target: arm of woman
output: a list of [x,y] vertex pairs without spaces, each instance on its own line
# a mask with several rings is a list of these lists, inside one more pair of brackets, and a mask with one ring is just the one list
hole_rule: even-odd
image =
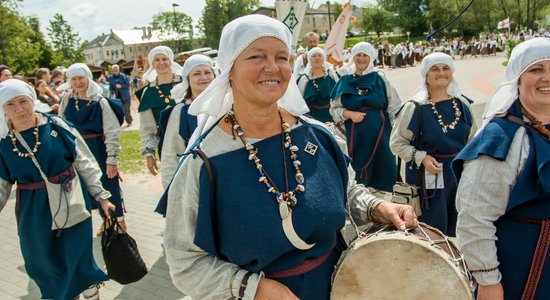
[[408,129],[408,127],[415,112],[415,104],[410,102],[406,102],[398,116],[392,129],[390,140],[390,148],[393,154],[397,156],[406,162],[413,160],[412,154],[415,153],[414,157],[416,166],[420,166],[423,160],[426,155],[426,151],[420,151],[415,149],[415,146],[411,145],[411,141],[414,139],[414,135],[412,131]]
[[181,115],[181,111],[184,105],[178,104],[173,109],[169,117],[162,147],[162,159],[160,163],[160,169],[163,188],[166,188],[170,182],[177,168],[179,161],[178,153],[184,153],[186,146],[184,139],[179,134],[179,127]]
[[365,114],[366,113],[349,110],[343,107],[341,100],[341,96],[337,98],[332,100],[329,112],[333,118],[336,123],[342,122],[350,118],[354,123],[358,123],[363,121]]
[[[105,143],[107,155],[107,159],[105,163],[107,164],[106,172],[107,178],[113,178],[118,175],[117,164],[117,157],[120,152],[120,142],[121,128],[115,113],[108,102],[105,98],[101,98],[100,103],[102,110],[102,115],[103,129],[105,137],[104,143]],[[103,163],[102,161],[97,163]]]
[[[199,193],[199,175],[202,162],[199,157],[195,158],[188,156],[177,172],[168,192],[168,201],[164,242],[167,262],[174,285],[185,294],[191,296],[195,299],[226,299],[239,295],[240,284],[247,273],[247,271],[234,264],[222,260],[209,254],[194,244],[194,238],[196,229]],[[248,280],[243,299],[253,299],[262,275],[253,273]]]
[[2,178],[0,178],[0,212],[2,211],[5,206],[6,205],[11,193],[12,186],[13,186],[11,183],[7,181]]
[[393,125],[395,121],[396,117],[396,116],[399,112],[403,103],[397,92],[395,88],[383,73],[379,73],[384,81],[385,82],[388,105],[387,111],[390,118],[390,121]]
[[147,161],[147,166],[151,174],[156,175],[158,172],[158,168],[156,162],[155,152],[158,146],[159,138],[156,136],[157,132],[157,128],[151,108],[140,113],[140,127],[141,147],[141,151],[142,155],[146,157]]
[[339,80],[339,78],[334,69],[334,67],[333,69],[332,67],[328,69],[328,75],[334,79],[336,84]]
[[298,87],[300,92],[302,96],[304,96],[307,85],[307,84],[309,80],[308,76],[304,75],[300,75],[300,76],[298,79]]
[[67,106],[68,101],[69,97],[69,95],[70,94],[66,93],[61,102],[58,109],[57,116],[61,118],[65,118],[64,112]]
[[[457,230],[458,244],[469,268],[480,285],[487,286],[498,284],[501,279],[501,275],[497,268],[499,264],[497,256],[496,239],[496,229],[494,222],[505,213],[511,190],[516,181],[517,176],[523,168],[529,152],[529,143],[524,129],[520,128],[516,133],[507,157],[505,161],[499,161],[487,156],[480,156],[474,160],[465,162],[464,167],[459,183],[457,192],[456,203],[458,213]],[[486,272],[476,270],[493,270]]]

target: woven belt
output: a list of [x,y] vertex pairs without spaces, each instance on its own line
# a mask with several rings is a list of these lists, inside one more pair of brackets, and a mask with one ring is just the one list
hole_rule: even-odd
[[318,267],[325,262],[333,251],[336,245],[336,243],[331,247],[328,252],[323,255],[314,259],[306,260],[302,263],[292,268],[280,271],[265,274],[267,278],[284,278],[291,277],[303,274],[308,272]]

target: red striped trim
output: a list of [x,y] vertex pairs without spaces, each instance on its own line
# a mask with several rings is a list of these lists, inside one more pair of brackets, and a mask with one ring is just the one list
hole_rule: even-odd
[[269,273],[265,274],[267,278],[284,278],[291,277],[303,274],[309,272],[314,269],[318,267],[327,260],[330,255],[333,251],[336,245],[335,243],[329,250],[328,252],[321,256],[313,259],[307,260],[300,264],[292,268],[285,270]]
[[[46,185],[43,179],[42,181],[24,184],[18,183],[17,185],[17,189],[20,190],[34,190],[46,188]],[[71,179],[75,177],[75,172],[73,167],[69,166],[66,170],[54,176],[48,178],[48,180],[52,183],[58,183],[61,179],[62,176],[69,176],[70,178]]]

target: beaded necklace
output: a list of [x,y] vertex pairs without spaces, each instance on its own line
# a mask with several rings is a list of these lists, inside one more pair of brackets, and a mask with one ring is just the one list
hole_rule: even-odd
[[[75,93],[73,96],[74,101],[75,99],[75,104],[74,106],[77,112],[80,108],[78,104],[79,100],[79,98],[77,94]],[[91,100],[88,100],[87,106],[89,106],[91,102]]]
[[542,123],[542,122],[537,119],[531,114],[522,106],[521,107],[521,111],[524,116],[527,117],[532,124],[532,128],[542,135],[544,137],[549,141],[550,141],[550,130],[547,129]]
[[[155,87],[160,98],[165,100],[164,101],[167,105],[170,101],[170,96],[172,95],[165,96],[159,86],[158,77],[158,75],[155,80]],[[172,80],[171,84],[172,86],[174,85],[175,75],[176,74],[172,74]]]
[[[320,94],[320,90],[318,85],[315,80],[318,79],[313,77],[313,73],[312,71],[311,75],[313,79],[312,78],[312,83],[318,94],[319,92]],[[327,73],[324,67],[323,70],[323,79],[325,79],[327,75]]]
[[460,119],[461,113],[459,108],[455,97],[452,98],[452,107],[453,105],[455,119],[449,124],[444,124],[442,118],[442,117],[437,110],[435,106],[435,102],[433,101],[432,100],[430,96],[426,99],[430,102],[432,110],[434,114],[437,118],[439,124],[442,128],[442,132],[447,133],[449,129],[450,130],[454,130]]
[[11,123],[11,131],[9,134],[13,147],[13,152],[14,152],[20,157],[26,157],[26,158],[34,156],[37,152],[40,144],[39,139],[39,119],[36,115],[35,118],[35,127],[33,133],[35,137],[35,143],[33,147],[32,152],[24,153],[21,152],[18,148],[16,143],[17,139],[15,135],[15,129]]

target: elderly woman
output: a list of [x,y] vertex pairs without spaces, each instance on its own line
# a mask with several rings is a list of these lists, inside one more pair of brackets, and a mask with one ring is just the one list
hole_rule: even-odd
[[[34,103],[38,101],[32,87],[26,83],[15,79],[9,79],[0,83],[0,209],[4,208],[10,195],[11,187],[17,182],[16,205],[16,214],[20,244],[27,274],[36,282],[44,299],[73,299],[83,293],[85,299],[98,299],[98,290],[101,282],[109,279],[95,263],[92,251],[92,223],[89,217],[90,201],[89,194],[83,191],[86,187],[99,203],[104,212],[115,208],[107,199],[112,195],[101,186],[101,171],[85,142],[77,131],[60,118],[48,116],[34,112]],[[49,206],[48,193],[41,172],[53,183],[64,181],[82,180],[82,189],[73,193],[81,193],[85,202],[81,204],[85,218],[81,221],[63,225],[52,222],[58,217],[55,208]],[[52,230],[53,225],[58,229]]]
[[333,122],[332,118],[329,112],[330,104],[330,94],[338,79],[338,78],[332,66],[326,62],[326,54],[323,48],[316,47],[307,52],[307,58],[308,64],[305,69],[303,74],[298,78],[298,86],[303,97],[310,110],[310,114],[313,118],[322,122]]
[[344,153],[345,143],[341,138],[337,141],[322,123],[303,116],[307,109],[292,75],[288,59],[292,34],[283,23],[262,15],[250,15],[231,21],[222,31],[218,61],[221,73],[191,105],[190,114],[198,114],[198,125],[187,147],[195,154],[186,156],[168,188],[165,242],[167,261],[174,284],[186,294],[196,299],[226,299],[232,297],[247,299],[329,299],[331,273],[341,254],[343,245],[337,237],[345,222],[345,207],[350,206],[354,216],[363,223],[372,219],[385,223],[394,223],[401,230],[417,224],[412,207],[383,202],[371,195],[365,187],[355,184]]
[[422,191],[420,195],[423,213],[419,220],[439,229],[446,235],[455,236],[457,213],[455,207],[455,200],[457,184],[451,170],[451,163],[454,158],[474,134],[477,128],[473,119],[469,103],[461,94],[458,84],[453,76],[454,68],[453,60],[449,55],[438,52],[426,56],[422,62],[421,71],[423,83],[415,92],[411,100],[405,104],[397,119],[390,138],[390,146],[393,153],[406,162],[406,182],[417,185]]
[[[166,188],[174,174],[179,162],[179,158],[178,154],[183,154],[189,140],[197,125],[197,121],[196,116],[188,114],[189,107],[193,100],[199,96],[208,86],[214,78],[213,63],[210,57],[200,54],[196,54],[186,60],[183,68],[182,77],[182,82],[175,86],[172,90],[172,97],[178,103],[173,107],[162,112],[161,119],[161,128],[164,133],[162,149],[162,160],[160,166],[163,186]],[[162,125],[165,118],[167,124]]]
[[505,72],[506,82],[500,85],[487,104],[481,129],[473,140],[462,150],[453,163],[453,169],[460,180],[457,195],[458,222],[457,227],[458,242],[467,263],[479,285],[478,299],[550,299],[550,261],[547,255],[550,212],[550,113],[550,38],[534,38],[520,44],[513,49]]
[[[102,96],[102,88],[93,80],[91,72],[87,65],[80,63],[74,63],[66,71],[68,81],[58,89],[65,90],[71,89],[71,93],[67,95],[59,109],[59,116],[71,122],[81,135],[90,149],[101,169],[102,173],[101,181],[104,188],[108,190],[112,196],[110,200],[116,206],[115,215],[124,229],[126,229],[126,224],[124,220],[124,206],[119,183],[119,177],[117,165],[117,158],[120,152],[120,129],[119,116],[122,120],[123,113],[121,105],[113,102]],[[98,229],[97,236],[101,235],[103,231],[103,225]],[[100,210],[100,214],[104,220],[107,216]]]
[[[176,104],[171,97],[171,91],[173,87],[181,81],[181,77],[182,67],[174,61],[174,55],[171,49],[165,46],[157,46],[150,51],[148,55],[149,68],[144,75],[143,79],[145,82],[144,86],[135,92],[136,97],[140,100],[138,110],[140,117],[141,154],[146,157],[148,170],[155,176],[158,172],[158,167],[156,161],[156,156],[158,145],[162,146],[159,129],[160,115],[161,111],[168,107]],[[162,149],[158,149],[159,156]]]
[[382,190],[391,191],[396,179],[396,161],[389,148],[389,141],[393,121],[401,106],[401,100],[394,88],[383,74],[374,70],[374,61],[376,53],[372,45],[366,42],[360,42],[352,48],[352,59],[346,67],[349,74],[342,77],[333,90],[330,112],[335,122],[345,122],[348,152],[352,159],[352,165],[356,173],[357,181],[367,186]]
[[13,78],[13,76],[11,71],[8,67],[4,65],[0,65],[0,83],[6,80]]

